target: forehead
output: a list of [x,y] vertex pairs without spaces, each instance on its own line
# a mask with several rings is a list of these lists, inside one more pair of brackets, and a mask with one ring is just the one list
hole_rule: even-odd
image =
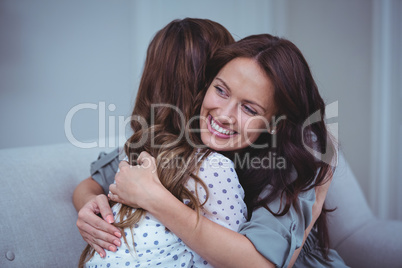
[[274,107],[274,87],[269,77],[254,59],[246,58],[240,57],[242,58],[235,58],[224,66],[217,75],[216,77],[224,81],[232,93],[243,100],[248,100],[257,103],[271,113]]

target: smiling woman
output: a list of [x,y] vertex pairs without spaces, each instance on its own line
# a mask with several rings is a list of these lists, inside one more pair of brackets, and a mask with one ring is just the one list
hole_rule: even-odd
[[[240,232],[246,235],[256,245],[261,244],[260,253],[277,265],[290,264],[292,255],[282,256],[277,253],[289,250],[276,246],[272,246],[261,240],[263,236],[269,241],[271,237],[277,235],[275,224],[279,223],[289,228],[291,237],[300,236],[310,223],[311,208],[302,201],[317,186],[322,184],[332,177],[332,162],[336,155],[335,146],[328,133],[324,122],[325,104],[314,81],[307,62],[299,49],[291,41],[266,34],[247,37],[218,51],[207,66],[208,88],[199,111],[204,119],[200,123],[202,141],[215,150],[226,151],[236,151],[235,154],[226,154],[235,159],[239,157],[243,164],[236,169],[246,193],[245,199],[251,215],[251,221],[244,224]],[[328,256],[339,261],[338,266],[343,262],[336,253],[329,250],[328,245],[326,221],[326,212],[324,208],[307,243],[319,251],[323,262],[328,262]],[[263,164],[267,161],[260,161],[255,165],[255,159],[270,159],[278,157],[284,160],[280,167]],[[314,124],[306,124],[310,115],[319,112],[319,117]],[[302,237],[286,240],[285,244],[301,243]],[[268,147],[267,141],[273,137],[277,137],[277,144]],[[275,126],[268,126],[267,121],[271,118],[277,118]],[[315,157],[323,154],[330,155],[327,159]],[[244,159],[249,159],[253,162],[244,164]],[[309,148],[314,148],[315,155],[310,153]],[[244,150],[235,150],[233,144]],[[231,130],[234,134],[226,134]]]
[[[116,177],[116,184],[110,186],[111,199],[123,202],[120,196],[125,195],[131,205],[142,207],[156,217],[168,228],[215,267],[265,267],[271,265],[278,267],[334,267],[346,267],[337,252],[329,248],[325,209],[321,209],[324,198],[317,188],[329,186],[333,170],[332,162],[317,158],[308,149],[314,148],[317,152],[328,155],[330,160],[336,157],[335,145],[329,137],[324,121],[325,104],[319,93],[307,63],[299,49],[288,40],[266,34],[248,37],[218,50],[209,62],[206,71],[205,87],[196,97],[193,116],[199,116],[199,121],[193,120],[192,129],[199,123],[201,141],[210,148],[222,152],[233,161],[241,183],[245,191],[245,199],[248,209],[249,221],[241,225],[239,232],[243,237],[218,227],[189,209],[169,193],[158,180],[152,168],[140,166]],[[269,261],[264,264],[255,265],[256,258],[250,256],[256,250]],[[314,124],[306,124],[306,119],[318,111],[319,117]],[[143,159],[159,162],[144,152]],[[277,143],[270,145],[266,142],[276,136]],[[272,126],[267,123],[273,117],[276,124]],[[236,165],[236,159],[240,160],[243,165]],[[280,158],[281,162],[275,162],[275,158]],[[252,241],[253,247],[246,246]]]
[[274,89],[271,81],[254,59],[245,58],[236,58],[223,67],[212,82],[207,91],[201,107],[200,113],[202,120],[200,120],[201,138],[204,144],[213,150],[222,151],[233,151],[233,149],[242,149],[253,144],[262,133],[268,131],[269,125],[269,120],[275,112],[273,99]]

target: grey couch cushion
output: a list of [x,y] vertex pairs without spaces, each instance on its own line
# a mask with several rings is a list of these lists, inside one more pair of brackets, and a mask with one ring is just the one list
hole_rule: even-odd
[[0,267],[77,267],[78,259],[85,245],[76,227],[77,214],[72,204],[72,194],[74,189],[81,180],[89,176],[89,163],[97,157],[99,149],[89,150],[81,150],[69,144],[0,150],[0,193],[1,205],[0,230],[1,237],[0,246]]

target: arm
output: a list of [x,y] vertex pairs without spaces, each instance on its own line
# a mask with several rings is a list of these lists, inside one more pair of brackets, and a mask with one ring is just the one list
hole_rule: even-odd
[[[123,201],[135,207],[141,207],[145,209],[153,215],[159,220],[170,230],[183,240],[184,243],[215,267],[275,267],[256,250],[251,242],[244,236],[238,233],[209,220],[205,217],[198,217],[196,212],[184,204],[164,188],[157,177],[155,172],[148,172],[150,169],[139,167],[131,167],[125,162],[121,162],[120,167],[120,171],[116,177],[116,183],[110,186],[111,194],[109,195],[111,199],[118,202]],[[152,180],[143,180],[147,183],[138,183],[138,180],[125,180],[124,177],[132,177],[133,174],[140,179],[147,178],[145,177],[152,173]],[[139,203],[132,203],[130,198],[139,193],[144,197]],[[131,195],[124,192],[124,189],[132,189]],[[120,188],[117,192],[116,184]]]
[[[245,236],[225,228],[211,221],[202,216],[197,223],[197,213],[178,200],[162,186],[155,172],[147,172],[146,168],[138,167],[131,167],[126,163],[122,162],[120,165],[120,172],[116,179],[116,184],[110,186],[111,195],[110,196],[112,200],[130,205],[134,207],[141,207],[147,210],[162,222],[165,226],[182,239],[185,243],[202,257],[214,266],[219,267],[243,267],[247,266],[262,267],[275,267],[264,256],[259,253],[251,242]],[[301,250],[297,250],[291,259],[295,261]],[[132,189],[134,192],[127,194],[125,189]],[[306,232],[305,237],[308,235],[309,229]]]
[[98,195],[103,194],[103,190],[101,186],[90,177],[86,179],[80,182],[80,183],[75,189],[73,193],[73,202],[75,209],[76,209],[78,213],[82,207],[89,201],[94,197]]
[[166,190],[162,190],[158,195],[162,201],[154,200],[154,202],[148,204],[148,211],[161,221],[164,225],[184,241],[184,243],[190,247],[214,267],[276,267],[262,256],[245,236],[224,227],[203,217],[197,218],[196,212],[185,205]]

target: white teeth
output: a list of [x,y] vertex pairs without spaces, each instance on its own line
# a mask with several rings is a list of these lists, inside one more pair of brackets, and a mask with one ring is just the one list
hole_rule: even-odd
[[230,135],[234,134],[234,131],[230,131],[225,129],[221,127],[216,123],[215,122],[212,118],[211,121],[211,127],[215,130],[223,134]]

